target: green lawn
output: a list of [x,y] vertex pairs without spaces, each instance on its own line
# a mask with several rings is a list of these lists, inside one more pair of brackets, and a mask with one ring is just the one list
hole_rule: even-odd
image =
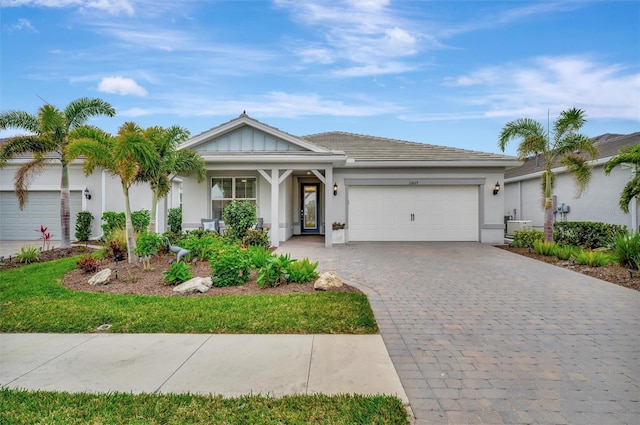
[[70,333],[93,332],[102,324],[112,324],[110,332],[117,333],[236,333],[271,334],[373,334],[379,331],[365,294],[326,292],[284,295],[227,296],[198,298],[122,295],[74,292],[63,287],[59,282],[64,274],[75,267],[76,258],[68,258],[49,262],[33,264],[0,272],[0,332],[16,333],[21,332]]
[[84,393],[34,392],[0,389],[0,423],[5,424],[153,424],[309,424],[392,424],[403,425],[407,423],[407,413],[397,397],[383,396],[341,395],[337,396],[313,395],[288,396],[277,398],[258,396],[248,396],[229,398],[183,394],[156,395],[146,394],[135,395],[122,393],[95,395]]

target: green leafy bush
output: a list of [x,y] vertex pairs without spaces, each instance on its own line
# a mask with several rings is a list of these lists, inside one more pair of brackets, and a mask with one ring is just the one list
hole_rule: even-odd
[[169,230],[173,233],[180,233],[182,230],[181,224],[182,222],[182,208],[178,207],[179,208],[170,208],[168,211],[168,224]]
[[224,208],[222,216],[226,228],[224,233],[229,234],[229,236],[238,240],[242,240],[246,236],[249,229],[256,224],[257,220],[256,213],[256,208],[255,204],[249,201],[233,201]]
[[212,270],[212,282],[213,286],[220,287],[236,286],[244,284],[250,276],[251,264],[247,250],[234,245],[229,245],[215,252],[209,262]]
[[291,259],[289,254],[282,254],[280,255],[274,255],[268,258],[266,265],[259,269],[256,280],[260,288],[277,286],[282,283],[287,282],[286,277],[288,273],[287,268],[288,270],[289,265],[296,261],[295,259]]
[[576,262],[582,265],[586,265],[592,267],[598,267],[607,265],[615,262],[615,258],[605,252],[586,249],[581,249],[575,253]]
[[134,231],[139,233],[144,231],[148,226],[150,222],[150,214],[149,210],[144,209],[140,210],[131,212],[131,218]]
[[578,246],[591,249],[606,247],[614,247],[617,236],[627,234],[626,226],[597,222],[556,222],[554,225],[554,231],[553,233],[554,241],[563,246],[569,245]]
[[192,273],[191,268],[187,263],[175,261],[171,263],[170,268],[162,272],[164,276],[163,279],[170,285],[177,285],[189,280],[193,277]]
[[108,241],[112,232],[117,229],[125,229],[125,216],[124,212],[118,213],[111,211],[105,211],[102,215],[101,219],[103,223],[101,226],[105,240]]
[[246,247],[255,246],[260,246],[268,249],[270,246],[270,240],[268,230],[264,229],[248,229],[246,234],[242,240],[242,245]]
[[272,255],[271,251],[261,246],[251,246],[247,248],[247,250],[251,263],[257,270],[265,266],[269,257],[273,256]]
[[640,269],[640,231],[633,234],[629,234],[619,235],[616,237],[614,249],[615,254],[619,263],[624,266],[633,268]]
[[226,240],[215,232],[206,231],[204,234],[189,234],[186,238],[181,241],[179,246],[188,250],[189,250],[189,261],[194,257],[198,257],[202,261],[207,261],[213,257],[214,253],[227,246]]
[[528,230],[524,229],[526,230],[521,230],[514,233],[514,237],[511,246],[519,248],[533,248],[534,241],[539,240],[541,241],[544,240],[544,234],[541,230],[533,229]]
[[305,257],[304,259],[296,261],[288,265],[287,269],[289,276],[289,281],[292,282],[305,283],[318,278],[319,276],[316,270],[319,262],[310,263],[309,258]]
[[100,261],[91,255],[85,255],[79,259],[76,263],[78,267],[86,273],[96,272],[100,265]]
[[116,261],[120,261],[124,260],[127,254],[126,233],[125,228],[117,228],[119,229],[114,229],[110,232],[109,237],[106,242],[106,245],[104,249],[103,257],[110,258]]
[[533,243],[533,247],[536,253],[541,255],[550,256],[555,255],[556,243],[552,242],[548,242],[541,240],[535,240]]
[[81,241],[88,241],[91,235],[92,222],[94,218],[91,212],[87,211],[79,211],[76,218],[75,235],[76,240]]
[[138,237],[134,252],[143,258],[143,266],[145,270],[150,270],[150,259],[152,255],[157,255],[158,249],[162,246],[163,242],[160,236],[156,233],[145,231]]
[[562,260],[569,260],[574,254],[577,248],[572,246],[561,246],[556,244],[552,254]]
[[38,260],[39,260],[40,250],[39,248],[29,245],[20,248],[20,252],[15,256],[19,263],[30,264]]

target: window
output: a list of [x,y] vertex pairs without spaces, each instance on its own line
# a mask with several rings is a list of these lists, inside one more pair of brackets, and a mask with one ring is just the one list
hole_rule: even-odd
[[220,178],[212,178],[211,192],[212,206],[212,218],[217,219],[222,219],[222,213],[225,207],[234,200],[247,200],[256,203],[257,197],[257,181],[256,177],[222,177]]

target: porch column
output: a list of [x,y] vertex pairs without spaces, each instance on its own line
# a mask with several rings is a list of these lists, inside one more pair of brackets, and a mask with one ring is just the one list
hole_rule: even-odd
[[274,248],[279,246],[279,180],[279,169],[273,168],[271,171],[271,234],[270,236],[271,240],[271,244]]
[[334,222],[333,199],[333,170],[331,166],[325,169],[325,229],[325,248],[332,248],[332,223]]

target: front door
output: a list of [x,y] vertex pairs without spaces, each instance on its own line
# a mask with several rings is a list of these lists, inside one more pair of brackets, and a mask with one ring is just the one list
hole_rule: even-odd
[[319,184],[302,183],[301,186],[301,229],[302,233],[320,233],[319,201],[320,199]]

